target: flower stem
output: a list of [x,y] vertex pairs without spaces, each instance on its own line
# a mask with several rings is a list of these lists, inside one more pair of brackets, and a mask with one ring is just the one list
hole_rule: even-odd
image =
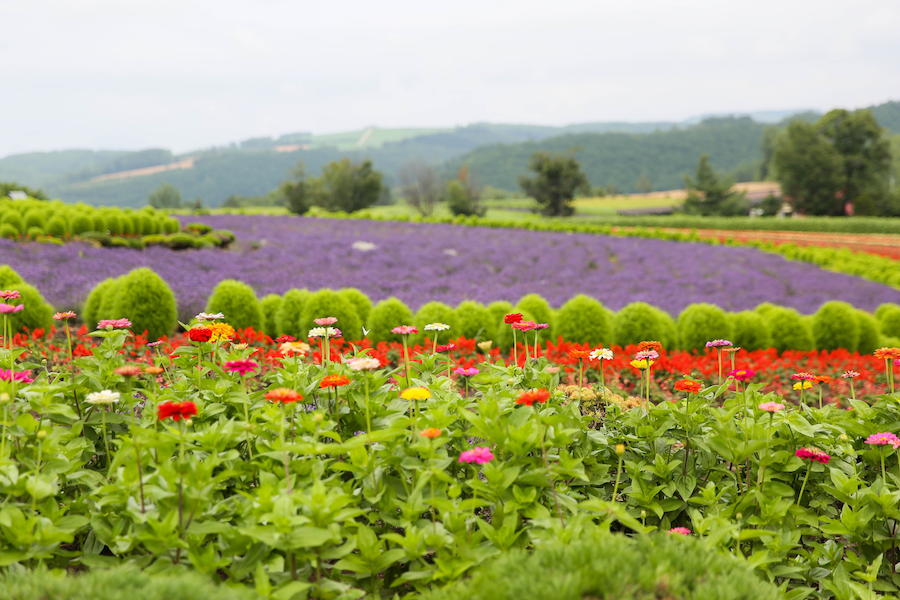
[[619,460],[614,488],[612,499],[613,503],[617,501],[617,493],[620,480],[621,470],[622,472],[623,458],[620,454]]
[[812,462],[810,462],[802,485],[800,493],[797,500],[797,506],[800,506],[804,491],[808,481],[812,466]]

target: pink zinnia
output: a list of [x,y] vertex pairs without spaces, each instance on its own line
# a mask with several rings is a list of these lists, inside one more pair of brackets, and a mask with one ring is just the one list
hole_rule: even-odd
[[439,345],[434,349],[438,352],[444,352],[448,351],[453,350],[457,347],[456,346],[453,342],[443,345]]
[[658,352],[651,350],[641,351],[636,353],[635,358],[637,360],[652,360],[658,358],[659,356]]
[[401,335],[418,334],[418,329],[414,326],[405,325],[401,325],[396,327],[392,329],[392,333]]
[[685,536],[691,535],[691,530],[687,528],[683,527],[674,527],[668,531],[668,535],[675,534],[679,534]]
[[826,465],[829,463],[831,457],[826,453],[816,448],[800,448],[795,452],[795,456],[802,459],[808,459],[815,462],[819,462]]
[[542,330],[550,328],[548,323],[536,323],[534,327],[535,330]]
[[716,348],[733,346],[732,342],[727,340],[721,339],[716,339],[718,340],[713,340],[706,343],[706,348]]
[[476,375],[480,372],[476,367],[468,368],[463,368],[459,367],[453,371],[458,375],[466,377],[470,377]]
[[760,410],[772,413],[778,412],[784,409],[785,405],[780,403],[774,402],[766,402],[768,403],[763,403],[758,406]]
[[131,321],[126,318],[120,318],[122,319],[108,320],[100,320],[97,325],[97,329],[127,328],[132,326]]
[[20,292],[17,290],[4,290],[0,292],[0,299],[8,300],[11,299],[16,299],[20,298]]
[[521,321],[511,324],[512,328],[525,332],[533,330],[536,328],[536,323],[533,321]]
[[892,445],[896,450],[900,445],[900,439],[894,433],[883,432],[870,435],[865,441],[865,443],[873,445]]
[[164,342],[161,340],[156,340],[158,341],[151,342],[146,345],[149,347],[155,347],[163,344]]
[[851,370],[846,370],[841,376],[842,378],[846,378],[851,379],[859,376],[860,374],[861,373]]
[[241,375],[245,375],[254,371],[260,368],[260,364],[248,359],[244,359],[240,360],[230,361],[225,363],[225,369],[232,372],[237,372]]
[[71,319],[76,317],[76,313],[73,311],[68,311],[64,312],[58,312],[53,315],[53,319],[58,321],[63,320]]
[[24,305],[20,304],[15,306],[6,304],[4,303],[0,303],[0,314],[7,314],[19,312],[24,309]]
[[728,373],[728,376],[733,378],[738,381],[744,382],[748,381],[756,375],[755,371],[748,369],[736,369],[738,370],[733,370]]
[[315,324],[322,326],[328,326],[332,325],[339,320],[335,317],[326,317],[324,318],[320,318],[314,319]]
[[494,456],[489,448],[483,447],[476,447],[472,449],[462,452],[459,458],[459,462],[471,463],[473,462],[480,465],[487,463],[494,459]]
[[790,380],[815,380],[817,376],[815,376],[810,373],[806,372],[802,372],[791,375]]
[[31,383],[35,380],[30,376],[30,372],[26,371],[14,372],[7,369],[0,369],[0,380],[9,382],[10,381],[14,381],[20,383]]

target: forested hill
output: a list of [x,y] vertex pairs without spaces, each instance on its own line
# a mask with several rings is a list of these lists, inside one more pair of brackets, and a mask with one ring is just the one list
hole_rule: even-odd
[[643,174],[648,178],[653,189],[660,190],[683,187],[683,175],[692,173],[701,154],[709,153],[712,165],[718,170],[732,172],[742,164],[752,170],[753,163],[761,158],[760,140],[765,126],[745,117],[708,119],[693,127],[635,135],[615,133],[591,134],[572,134],[515,144],[496,144],[477,148],[448,163],[448,173],[465,163],[481,183],[507,189],[516,189],[518,176],[526,174],[529,156],[536,151],[574,152],[592,185],[615,186],[621,192],[637,191],[636,182]]

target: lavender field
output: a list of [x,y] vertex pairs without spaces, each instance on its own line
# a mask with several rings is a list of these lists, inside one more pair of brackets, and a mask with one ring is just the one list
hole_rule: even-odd
[[900,302],[900,291],[854,277],[825,271],[811,264],[793,262],[753,249],[644,239],[428,224],[254,216],[221,215],[182,218],[183,223],[199,221],[235,232],[238,242],[229,250],[211,249],[176,252],[156,246],[142,251],[120,248],[95,248],[79,243],[58,246],[0,240],[0,261],[13,267],[57,308],[77,308],[97,282],[149,265],[173,287],[182,316],[200,312],[211,290],[221,279],[234,278],[252,285],[260,296],[294,288],[357,287],[376,301],[395,295],[414,309],[433,299],[452,305],[469,298],[486,303],[498,300],[514,301],[528,293],[539,293],[557,307],[577,293],[589,294],[615,310],[638,299],[656,305],[675,315],[691,302],[710,302],[731,310],[747,310],[765,301],[793,307],[808,315],[825,302],[836,298],[870,311],[883,302]]

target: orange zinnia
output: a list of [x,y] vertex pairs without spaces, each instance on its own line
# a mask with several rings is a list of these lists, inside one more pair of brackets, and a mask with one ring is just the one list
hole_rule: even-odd
[[429,427],[420,432],[420,436],[429,438],[433,439],[439,437],[442,432],[439,428]]
[[568,352],[568,356],[571,358],[581,360],[589,358],[590,354],[590,350],[581,350],[573,349]]
[[266,399],[273,402],[280,402],[283,404],[295,402],[302,400],[302,396],[295,391],[288,388],[275,388],[269,391],[265,395]]
[[638,346],[638,350],[641,351],[651,350],[659,352],[663,349],[661,342],[657,341],[641,341]]
[[550,397],[549,391],[545,389],[537,389],[522,393],[515,403],[519,404],[523,404],[531,407],[535,402],[540,403],[545,403]]
[[322,380],[320,384],[320,388],[338,387],[350,384],[350,379],[346,377],[338,375],[328,375]]

